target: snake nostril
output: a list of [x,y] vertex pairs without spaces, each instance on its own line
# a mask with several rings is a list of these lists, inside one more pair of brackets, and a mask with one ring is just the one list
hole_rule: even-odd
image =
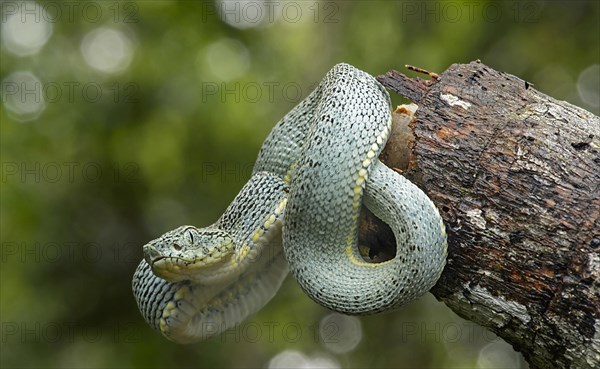
[[172,247],[176,250],[179,251],[181,250],[181,246],[176,243],[173,243]]

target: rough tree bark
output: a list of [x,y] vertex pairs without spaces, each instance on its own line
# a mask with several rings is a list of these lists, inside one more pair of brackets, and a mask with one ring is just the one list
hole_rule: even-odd
[[[399,168],[422,188],[438,206],[445,221],[449,238],[448,264],[432,293],[459,315],[490,329],[522,353],[532,368],[600,368],[600,119],[587,111],[536,91],[530,84],[514,76],[497,71],[477,61],[467,64],[454,64],[436,79],[409,78],[393,70],[377,78],[385,86],[417,104],[418,108],[409,125],[409,133],[397,133],[391,137],[381,158],[390,166]],[[370,224],[375,227],[376,248],[384,251],[392,236],[388,233],[377,233],[378,224]],[[412,116],[406,109],[396,114]]]

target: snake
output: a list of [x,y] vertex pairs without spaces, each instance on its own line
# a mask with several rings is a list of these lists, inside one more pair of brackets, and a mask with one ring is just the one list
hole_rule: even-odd
[[[201,228],[185,225],[168,232],[143,246],[144,257],[134,272],[132,286],[137,305],[146,322],[175,343],[192,343],[210,338],[238,325],[263,307],[274,297],[288,274],[292,275],[306,295],[325,308],[347,315],[365,315],[395,310],[429,291],[439,279],[446,263],[447,239],[444,223],[435,205],[422,190],[399,173],[380,162],[378,157],[386,143],[392,127],[391,102],[388,92],[373,76],[346,63],[341,63],[334,66],[312,92],[277,123],[263,143],[250,178],[215,224]],[[374,263],[365,259],[359,251],[358,238],[359,215],[363,205],[390,227],[396,240],[396,254],[389,260]]]

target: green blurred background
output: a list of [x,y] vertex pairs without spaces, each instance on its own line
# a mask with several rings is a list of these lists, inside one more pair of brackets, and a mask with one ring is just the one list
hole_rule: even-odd
[[[441,73],[451,64],[479,59],[494,68],[519,76],[545,93],[599,114],[600,8],[598,1],[419,2],[415,1],[254,1],[179,2],[158,1],[42,2],[1,1],[1,163],[1,262],[0,266],[1,366],[13,368],[37,367],[102,368],[149,367],[343,367],[494,368],[527,367],[519,353],[484,329],[461,319],[429,295],[395,313],[362,318],[340,316],[314,304],[289,277],[274,300],[238,328],[203,343],[181,346],[169,342],[142,321],[131,292],[131,279],[144,243],[181,224],[207,225],[217,219],[248,178],[259,147],[277,120],[299,102],[335,63],[345,61],[375,75],[410,64]],[[394,103],[404,102],[393,94]]]

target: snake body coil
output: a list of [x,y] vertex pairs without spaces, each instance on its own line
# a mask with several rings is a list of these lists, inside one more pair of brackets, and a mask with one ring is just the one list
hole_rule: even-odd
[[[386,143],[391,127],[390,100],[386,90],[370,75],[346,64],[337,64],[326,76],[316,89],[277,124],[263,144],[251,178],[215,225],[200,229],[190,226],[180,227],[143,246],[145,256],[134,274],[133,291],[140,310],[148,323],[173,341],[184,343],[207,338],[234,326],[266,304],[279,288],[289,269],[304,291],[314,300],[327,308],[349,314],[369,314],[395,308],[427,292],[437,281],[445,264],[446,252],[446,234],[440,214],[427,196],[413,184],[378,161],[377,157]],[[363,204],[392,228],[397,242],[396,257],[381,263],[366,263],[358,253],[357,240],[358,217]]]

